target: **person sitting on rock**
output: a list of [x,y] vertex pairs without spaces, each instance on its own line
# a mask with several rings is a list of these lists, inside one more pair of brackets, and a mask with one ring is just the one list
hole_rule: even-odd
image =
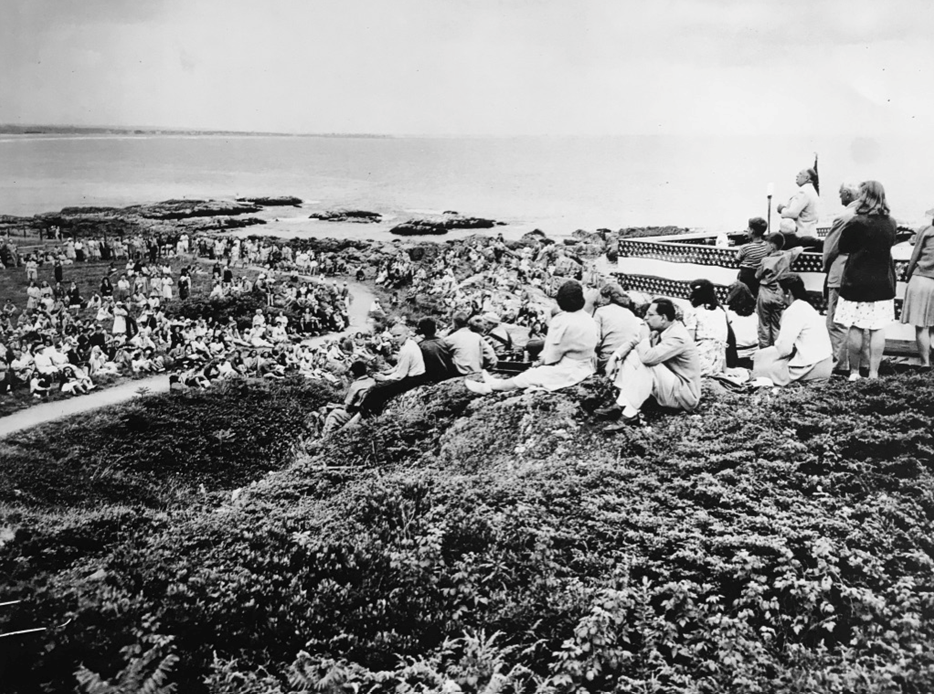
[[558,313],[552,318],[540,358],[541,364],[508,379],[494,379],[486,371],[482,372],[483,382],[466,380],[465,385],[471,391],[479,394],[533,387],[554,391],[577,384],[594,374],[598,334],[596,324],[591,316],[584,310],[585,302],[582,286],[574,279],[563,283],[557,293]]
[[360,414],[365,417],[380,415],[388,400],[421,385],[428,382],[424,359],[418,345],[412,338],[412,330],[407,326],[399,322],[390,331],[393,345],[399,349],[396,366],[391,371],[375,375],[376,384],[369,390],[360,406]]
[[436,333],[437,327],[435,322],[430,316],[420,320],[415,331],[422,336],[419,346],[424,360],[427,380],[432,383],[436,383],[458,375],[452,359],[450,345],[442,338],[437,337]]
[[791,274],[779,281],[787,307],[782,317],[780,331],[774,345],[760,350],[754,355],[752,378],[768,377],[776,386],[784,386],[794,381],[828,380],[833,370],[833,350],[825,321],[807,300],[807,294],[802,278],[796,274]]
[[[466,375],[479,372],[484,368],[490,367],[496,364],[497,358],[494,349],[478,331],[472,328],[466,313],[458,312],[453,315],[453,330],[445,339],[451,349],[454,366],[460,375]],[[474,325],[480,327],[479,316]]]
[[661,406],[692,411],[699,405],[701,390],[701,367],[697,348],[683,323],[677,319],[676,307],[669,298],[657,298],[648,305],[644,319],[652,334],[648,339],[637,342],[633,340],[621,346],[613,355],[607,365],[607,373],[615,372],[614,385],[620,390],[615,405],[595,411],[597,415],[603,417],[623,417],[622,424],[608,427],[608,431],[618,430],[627,424],[640,421],[640,407],[652,395]]
[[360,406],[368,391],[377,383],[367,372],[367,365],[361,361],[354,361],[349,368],[349,372],[354,379],[350,385],[344,399],[343,406],[335,406],[326,416],[322,431],[322,436],[326,436],[348,425],[359,412]]
[[601,288],[596,303],[597,307],[593,315],[598,328],[597,365],[598,373],[606,373],[606,366],[612,354],[623,344],[638,338],[643,339],[649,335],[642,320],[633,313],[633,301],[618,283],[610,283]]

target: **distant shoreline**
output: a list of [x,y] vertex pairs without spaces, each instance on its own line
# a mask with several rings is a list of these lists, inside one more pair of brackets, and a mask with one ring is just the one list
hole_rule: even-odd
[[394,139],[393,135],[367,133],[288,133],[276,132],[212,130],[177,128],[98,126],[25,125],[0,124],[0,135],[162,135],[181,136],[185,135],[200,136],[231,136],[317,138],[349,138]]

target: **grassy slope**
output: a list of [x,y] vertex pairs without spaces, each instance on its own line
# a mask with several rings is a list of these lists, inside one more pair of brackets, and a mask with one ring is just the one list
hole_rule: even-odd
[[404,679],[438,690],[448,678],[474,692],[497,670],[511,683],[541,690],[646,691],[930,691],[934,684],[934,526],[932,467],[934,384],[929,376],[910,375],[854,385],[841,383],[753,396],[709,395],[697,415],[654,414],[651,427],[607,439],[579,406],[592,407],[599,398],[590,392],[472,398],[458,381],[409,394],[383,419],[320,444],[283,471],[267,477],[232,505],[160,512],[114,505],[83,513],[17,510],[10,523],[16,534],[0,551],[0,567],[10,586],[6,594],[28,602],[0,615],[0,630],[73,621],[41,637],[17,641],[9,679],[25,692],[40,678],[64,690],[79,662],[110,676],[119,668],[121,645],[152,643],[169,634],[182,658],[176,676],[185,691],[198,690],[217,652],[214,677],[212,691],[227,691],[220,681],[252,682],[258,691],[279,691],[254,673],[263,664],[283,679],[292,663],[293,682],[327,680],[386,688]]

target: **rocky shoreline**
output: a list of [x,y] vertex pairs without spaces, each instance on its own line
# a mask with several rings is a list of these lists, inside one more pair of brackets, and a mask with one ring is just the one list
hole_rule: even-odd
[[[85,207],[69,206],[58,211],[26,216],[0,215],[0,235],[9,234],[11,238],[26,237],[52,238],[56,232],[63,237],[121,236],[184,233],[220,233],[268,224],[270,220],[257,216],[267,206],[282,206],[300,204],[301,199],[290,196],[271,197],[240,197],[235,200],[172,199],[156,203],[118,207],[90,206]],[[616,241],[620,238],[689,233],[688,228],[665,226],[661,227],[634,227],[615,230],[600,228],[595,231],[577,230],[570,237],[558,240],[571,252],[582,257],[596,257],[606,254],[611,261],[615,259]],[[411,218],[389,229],[389,234],[398,237],[441,237],[452,230],[488,230],[507,225],[502,221],[465,215],[450,210],[438,215]],[[311,214],[310,218],[322,221],[367,224],[384,222],[382,213],[360,209],[335,208]],[[557,243],[538,228],[521,236],[519,245],[530,242],[548,244]],[[383,235],[382,228],[379,234],[367,240],[377,244],[400,242]],[[316,237],[316,241],[325,242],[327,237]]]

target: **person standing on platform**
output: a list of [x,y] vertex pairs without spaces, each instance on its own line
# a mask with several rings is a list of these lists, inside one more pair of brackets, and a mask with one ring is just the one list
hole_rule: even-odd
[[779,285],[779,280],[790,273],[790,268],[795,259],[803,252],[803,248],[797,247],[783,251],[785,237],[780,233],[775,232],[767,238],[771,249],[769,255],[762,259],[755,276],[761,282],[757,302],[759,348],[763,349],[773,345],[779,334],[782,314],[785,308],[784,294]]
[[762,259],[770,253],[771,249],[768,243],[764,238],[768,228],[766,220],[760,217],[749,218],[747,230],[750,241],[737,250],[736,259],[739,264],[739,270],[737,280],[744,283],[755,298],[758,294],[759,284],[756,272],[760,265]]
[[799,171],[796,177],[796,183],[799,187],[798,191],[792,196],[787,204],[778,204],[776,208],[781,217],[793,220],[796,227],[797,244],[786,243],[785,247],[789,249],[797,245],[819,248],[821,243],[816,234],[819,204],[819,180],[816,168],[810,168]]

